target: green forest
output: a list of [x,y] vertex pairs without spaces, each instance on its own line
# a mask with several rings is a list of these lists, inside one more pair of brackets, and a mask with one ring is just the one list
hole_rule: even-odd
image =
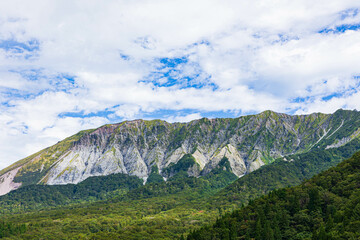
[[340,239],[360,239],[360,151],[351,158],[303,183],[299,186],[290,188],[285,188],[273,191],[267,195],[251,201],[247,206],[226,215],[218,219],[215,224],[203,227],[199,230],[193,231],[187,237],[188,240],[222,239],[255,239],[259,240],[286,239],[315,239],[319,240]]
[[[324,235],[336,238],[341,232],[329,231],[327,220],[334,222],[334,229],[340,228],[337,224],[344,219],[345,206],[346,198],[353,195],[335,196],[333,192],[324,192],[321,186],[314,185],[314,179],[326,177],[329,182],[332,177],[326,172],[296,188],[290,188],[339,163],[360,149],[360,141],[356,139],[342,147],[325,150],[319,148],[307,153],[288,156],[284,159],[279,159],[239,179],[231,172],[228,160],[224,158],[219,165],[208,174],[199,178],[187,176],[186,171],[197,164],[191,155],[185,155],[179,162],[168,167],[169,178],[165,183],[155,166],[146,185],[138,178],[120,174],[90,178],[76,185],[49,186],[45,185],[30,185],[0,197],[0,204],[2,224],[0,236],[12,239],[106,239],[114,238],[125,239],[178,239],[182,238],[197,239],[261,239],[259,235],[270,237],[264,239],[278,239],[278,235],[285,239],[290,235],[297,236],[292,239],[309,239]],[[357,237],[350,226],[357,226],[349,215],[349,226],[342,231],[352,237]],[[324,207],[324,194],[328,197],[332,207],[328,209]],[[344,190],[348,182],[355,189],[354,182],[346,181],[342,182]],[[335,172],[347,162],[329,171]],[[269,236],[262,234],[273,228]],[[345,204],[338,210],[338,201]],[[247,218],[246,225],[238,219]],[[286,220],[289,225],[276,224]],[[309,202],[313,197],[315,202],[313,207]],[[355,157],[346,162],[354,161]],[[270,221],[273,217],[278,220]],[[248,207],[241,208],[244,204]],[[306,187],[298,193],[302,187]],[[294,222],[300,220],[299,224]]]

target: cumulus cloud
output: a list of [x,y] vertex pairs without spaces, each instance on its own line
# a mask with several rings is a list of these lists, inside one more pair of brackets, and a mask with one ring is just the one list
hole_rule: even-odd
[[289,113],[332,112],[339,108],[359,109],[360,32],[360,4],[354,0],[332,1],[289,0],[271,1],[232,1],[204,0],[196,1],[184,0],[166,1],[162,0],[120,1],[107,1],[100,4],[96,1],[48,1],[38,0],[29,2],[14,0],[0,2],[0,128],[4,129],[0,139],[0,168],[58,141],[82,129],[98,127],[102,124],[137,118],[162,118],[171,122],[191,120],[217,112],[216,117],[252,113],[269,109]]
[[175,122],[188,122],[193,120],[200,119],[202,117],[200,113],[190,113],[192,114],[182,115],[177,115],[173,116],[165,117],[165,120],[172,123]]

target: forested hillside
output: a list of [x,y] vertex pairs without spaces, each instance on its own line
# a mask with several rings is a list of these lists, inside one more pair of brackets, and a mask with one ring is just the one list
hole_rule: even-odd
[[[120,174],[90,178],[79,185],[50,186],[36,185],[17,190],[0,198],[2,212],[1,217],[8,223],[26,227],[26,233],[14,232],[13,239],[52,239],[59,236],[64,238],[68,237],[89,239],[93,238],[100,239],[118,238],[135,239],[171,239],[186,235],[189,231],[214,222],[221,215],[229,213],[245,204],[250,200],[267,193],[274,189],[297,185],[304,179],[309,178],[351,156],[355,151],[360,149],[359,140],[355,139],[340,148],[324,149],[316,149],[309,153],[288,156],[286,161],[282,158],[270,164],[239,179],[233,174],[226,158],[222,160],[217,168],[213,169],[211,173],[199,178],[193,177],[187,177],[186,172],[195,160],[189,155],[185,155],[181,161],[177,164],[170,166],[168,171],[174,174],[166,182],[158,175],[156,167],[150,174],[154,180],[142,186],[140,179]],[[62,204],[56,206],[55,202]],[[21,213],[15,215],[8,213]],[[38,212],[33,210],[43,210]]]
[[191,232],[187,238],[188,240],[225,239],[254,239],[258,240],[285,239],[317,239],[321,240],[336,239],[360,239],[360,151],[351,158],[303,183],[299,186],[295,187],[276,190],[265,196],[249,202],[249,205],[224,216],[216,221],[214,225],[204,227],[199,230]]
[[315,175],[336,165],[343,160],[351,157],[356,152],[360,150],[360,139],[355,139],[342,147],[323,150],[319,149],[315,149],[307,153],[293,155],[278,159],[273,163],[263,167],[258,170],[239,179],[222,190],[209,200],[213,205],[222,206],[232,204],[236,207],[240,204],[246,204],[248,200],[257,198],[273,190],[290,186],[294,186],[299,184],[306,179],[308,179]]

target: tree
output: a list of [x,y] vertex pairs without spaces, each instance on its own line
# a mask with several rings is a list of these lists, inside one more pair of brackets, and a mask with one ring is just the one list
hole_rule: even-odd
[[264,233],[263,237],[264,235],[263,239],[268,240],[274,240],[274,234],[272,229],[271,228],[270,223],[267,219],[265,222],[264,229]]
[[255,234],[255,238],[256,240],[260,240],[263,239],[263,232],[262,225],[260,219],[258,219],[256,223]]

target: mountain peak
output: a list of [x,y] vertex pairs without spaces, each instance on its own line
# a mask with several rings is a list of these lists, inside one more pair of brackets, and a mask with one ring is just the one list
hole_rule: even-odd
[[[308,151],[315,147],[321,148],[341,146],[360,134],[360,114],[356,111],[338,111],[331,115],[317,113],[301,116],[278,113],[268,110],[256,115],[246,116],[235,118],[217,118],[213,119],[203,118],[186,123],[171,123],[161,120],[144,120],[140,119],[113,124],[108,124],[95,129],[82,131],[52,146],[16,163],[2,171],[0,177],[0,182],[7,182],[7,189],[15,189],[20,184],[24,185],[40,183],[47,184],[57,184],[78,183],[91,176],[106,175],[114,173],[122,173],[135,176],[147,180],[153,166],[157,166],[161,175],[163,169],[171,164],[175,164],[186,154],[192,155],[200,168],[196,176],[205,175],[215,168],[224,156],[228,158],[232,172],[239,177],[262,166],[271,162],[276,158],[291,154]],[[17,173],[10,172],[17,168]]]

